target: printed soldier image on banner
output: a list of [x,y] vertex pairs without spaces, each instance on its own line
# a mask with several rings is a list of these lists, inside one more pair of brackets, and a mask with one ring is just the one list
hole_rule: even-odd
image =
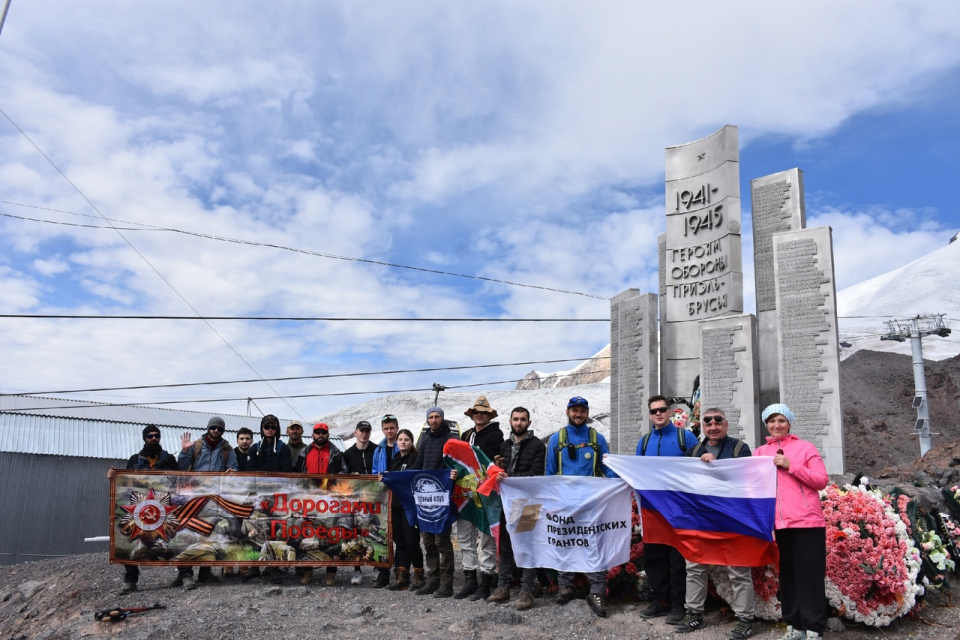
[[389,490],[374,476],[298,476],[233,473],[198,473],[117,471],[111,486],[112,509],[110,562],[190,566],[203,565],[274,566],[288,564],[300,566],[392,566]]

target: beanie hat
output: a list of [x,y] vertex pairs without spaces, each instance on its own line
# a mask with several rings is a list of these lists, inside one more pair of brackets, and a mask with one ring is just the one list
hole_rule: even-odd
[[223,419],[219,416],[215,416],[210,418],[207,425],[207,429],[214,426],[218,426],[225,430],[225,423]]
[[156,425],[150,424],[145,427],[142,432],[142,437],[145,442],[149,433],[160,433],[160,429]]
[[791,425],[795,420],[795,415],[787,405],[782,403],[775,404],[772,404],[765,408],[762,413],[762,421],[766,422],[769,417],[776,414],[783,415]]
[[445,417],[444,411],[440,407],[434,406],[427,409],[426,416],[428,419],[430,414],[436,412],[441,416],[441,419],[444,419]]

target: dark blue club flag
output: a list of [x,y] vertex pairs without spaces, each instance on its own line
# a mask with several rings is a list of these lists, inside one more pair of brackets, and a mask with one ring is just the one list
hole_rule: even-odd
[[399,499],[408,522],[417,524],[422,532],[436,534],[449,533],[458,516],[457,510],[451,508],[451,495],[453,487],[449,469],[433,470],[395,471],[383,474],[383,483],[392,491],[395,498]]

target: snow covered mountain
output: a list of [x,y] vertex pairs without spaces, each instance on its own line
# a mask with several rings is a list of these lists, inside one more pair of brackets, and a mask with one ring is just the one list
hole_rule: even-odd
[[[509,414],[514,407],[521,406],[530,410],[532,423],[531,428],[538,437],[549,435],[567,423],[565,412],[568,399],[579,394],[589,401],[593,426],[606,437],[610,430],[604,423],[610,412],[610,395],[608,382],[592,384],[534,390],[479,390],[468,392],[441,392],[438,404],[445,412],[445,418],[460,423],[462,431],[474,425],[464,413],[475,401],[479,395],[485,395],[492,406],[500,414],[495,420],[500,422],[501,428],[506,434],[509,430]],[[371,441],[378,442],[382,436],[379,429],[380,419],[387,414],[397,415],[401,428],[410,429],[416,437],[425,422],[426,410],[434,405],[434,392],[425,392],[421,394],[401,394],[382,397],[329,414],[317,419],[331,425],[331,435],[339,436],[347,440],[351,439],[356,423],[367,419],[374,427]]]
[[903,320],[921,314],[945,314],[945,325],[953,329],[953,334],[946,338],[932,336],[923,340],[924,359],[941,360],[956,356],[960,351],[960,241],[953,241],[947,245],[902,267],[839,291],[837,295],[840,342],[852,345],[841,349],[842,359],[861,349],[911,355],[911,342],[881,341],[879,336],[886,333],[885,316]]

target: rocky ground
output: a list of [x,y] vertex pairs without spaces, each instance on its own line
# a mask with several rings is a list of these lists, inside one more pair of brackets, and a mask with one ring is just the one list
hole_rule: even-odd
[[[452,638],[470,640],[494,638],[554,639],[579,638],[621,638],[648,639],[689,637],[704,640],[726,638],[734,625],[730,613],[715,602],[708,612],[706,629],[681,637],[661,619],[646,622],[637,614],[643,603],[611,604],[607,619],[598,619],[580,599],[562,607],[554,603],[552,596],[540,596],[531,610],[517,613],[511,604],[499,605],[415,596],[411,593],[374,590],[369,577],[362,586],[349,585],[349,571],[341,571],[337,587],[301,586],[289,572],[279,587],[257,579],[245,584],[234,578],[188,592],[166,586],[174,576],[171,568],[143,569],[139,592],[121,597],[116,594],[122,583],[122,568],[110,565],[105,554],[88,554],[11,566],[0,577],[0,637],[7,639],[69,640],[80,638],[120,638],[134,640],[164,640],[176,636],[189,639],[327,638],[369,640],[407,638]],[[943,640],[959,638],[960,614],[947,593],[933,592],[927,599],[925,608],[912,618],[899,620],[885,629],[845,628],[839,619],[832,619],[827,637],[847,640],[905,638]],[[96,622],[94,613],[107,608],[144,606],[160,603],[167,608],[133,615],[118,623]],[[757,622],[756,638],[779,638],[784,629],[775,623]]]
[[[376,640],[382,638],[452,638],[467,640],[522,637],[526,639],[691,637],[711,640],[727,637],[733,625],[731,612],[712,602],[705,630],[681,637],[660,619],[648,622],[637,615],[644,603],[610,604],[607,619],[597,619],[580,599],[560,608],[549,596],[540,597],[532,610],[517,613],[512,606],[429,598],[373,589],[369,577],[362,587],[349,586],[349,571],[341,571],[337,587],[300,586],[291,574],[278,586],[257,580],[244,584],[233,578],[189,592],[166,587],[172,578],[172,569],[144,569],[139,593],[118,597],[123,571],[109,563],[106,554],[89,554],[10,566],[0,576],[0,638],[61,640],[100,637],[165,640],[177,635],[190,639],[326,638]],[[853,474],[863,473],[880,485],[902,485],[928,509],[937,508],[940,487],[960,484],[960,359],[926,363],[935,448],[920,460],[918,439],[911,435],[915,414],[909,404],[915,392],[909,356],[862,351],[845,360],[841,367],[845,428],[845,458],[848,475],[837,482],[851,481]],[[960,607],[955,607],[950,591],[930,591],[920,611],[883,629],[846,628],[839,619],[832,619],[827,637],[850,640],[903,638],[960,639]],[[94,612],[121,604],[125,607],[143,606],[161,602],[166,609],[144,612],[114,624],[96,622]],[[778,624],[757,622],[756,637],[779,638],[783,631]]]

